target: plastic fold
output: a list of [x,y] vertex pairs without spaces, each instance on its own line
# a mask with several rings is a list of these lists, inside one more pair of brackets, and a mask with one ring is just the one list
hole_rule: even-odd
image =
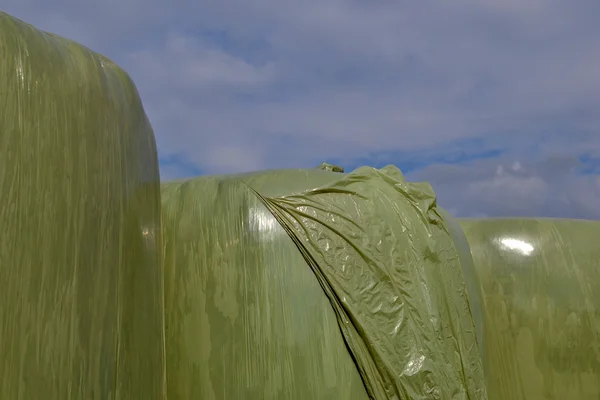
[[435,195],[427,184],[407,183],[398,169],[390,167],[380,170],[365,167],[348,174],[315,170],[276,171],[225,177],[207,177],[163,184],[163,211],[168,393],[170,399],[265,398],[310,399],[486,399],[486,394],[474,320],[471,313],[461,258],[470,254],[460,254],[435,202]]
[[506,219],[466,220],[459,221],[470,245],[484,300],[484,344],[486,381],[490,400],[562,400],[567,399],[594,400],[600,397],[600,221],[545,219]]
[[159,175],[154,136],[133,83],[125,73],[109,60],[73,42],[41,31],[0,11],[0,224],[0,398],[13,400],[116,399],[164,399],[165,389]]

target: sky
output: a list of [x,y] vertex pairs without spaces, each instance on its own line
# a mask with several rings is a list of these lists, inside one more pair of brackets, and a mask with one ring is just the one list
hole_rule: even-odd
[[312,168],[324,161],[343,166],[347,172],[363,164],[378,167],[396,164],[410,181],[429,181],[438,195],[438,203],[458,217],[522,216],[600,219],[600,32],[598,0],[423,0],[419,1],[389,0],[250,0],[102,0],[0,0],[2,10],[47,31],[73,39],[112,59],[133,77],[156,135],[162,179],[278,168]]

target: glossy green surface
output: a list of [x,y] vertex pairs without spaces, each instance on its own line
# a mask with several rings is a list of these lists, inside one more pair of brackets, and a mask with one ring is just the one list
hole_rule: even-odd
[[492,219],[488,220],[459,220],[469,242],[484,297],[485,343],[485,366],[489,400],[596,400],[600,398],[600,222],[590,221],[536,219]]
[[484,314],[483,305],[483,298],[479,278],[472,257],[468,241],[458,221],[450,215],[444,209],[438,208],[438,211],[443,220],[448,231],[452,238],[459,257],[463,272],[463,276],[467,289],[469,306],[475,327],[475,331],[481,360],[485,360]]
[[158,167],[154,136],[133,83],[124,72],[107,59],[75,43],[41,31],[0,12],[0,259],[0,400],[164,399],[164,332],[163,327],[159,184]]
[[366,399],[369,393],[376,399],[430,398],[486,399],[482,369],[459,253],[438,212],[433,193],[427,184],[408,184],[397,169],[376,170],[367,167],[348,174],[316,170],[271,171],[237,176],[200,178],[163,184],[163,209],[168,399]]
[[[165,266],[168,398],[172,400],[183,399],[367,399],[364,386],[343,340],[333,311],[316,279],[294,244],[243,180],[233,177],[195,178],[183,183],[163,184],[163,225],[165,241]],[[288,174],[289,186],[301,184],[302,172]],[[263,177],[254,177],[258,187],[265,184]],[[276,184],[271,190],[278,191],[283,187]]]

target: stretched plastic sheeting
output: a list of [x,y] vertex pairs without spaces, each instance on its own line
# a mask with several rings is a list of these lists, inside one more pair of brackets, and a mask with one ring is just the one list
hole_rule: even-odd
[[591,221],[536,219],[493,219],[489,220],[459,220],[470,243],[484,298],[485,341],[487,386],[490,400],[562,400],[566,399],[593,400],[600,398],[600,222]]
[[127,75],[109,60],[71,41],[44,32],[0,12],[0,249],[0,398],[29,400],[102,399],[164,399],[165,386],[160,229],[160,200],[158,166],[154,137],[135,87]]
[[397,169],[390,167],[380,170],[363,167],[349,174],[315,170],[276,171],[238,176],[202,178],[163,184],[163,215],[167,352],[168,399],[223,399],[228,398],[291,399],[486,399],[482,366],[459,253],[435,202],[435,197],[429,185],[407,183]]
[[[256,176],[196,178],[185,182],[163,184],[163,214],[166,324],[167,328],[167,375],[169,399],[299,399],[340,399],[359,400],[368,398],[361,379],[343,342],[334,313],[316,279],[292,241],[244,181],[252,179],[267,192],[284,192],[295,185],[309,184],[303,171],[290,171],[284,174],[274,172]],[[314,171],[313,180],[329,181],[331,177],[323,171]]]
[[445,210],[438,207],[438,211],[444,222],[448,231],[452,238],[456,249],[458,252],[460,262],[462,266],[463,275],[467,289],[470,308],[473,319],[477,341],[479,348],[481,359],[485,361],[485,343],[484,332],[483,299],[478,274],[475,268],[468,241],[458,221],[449,215]]

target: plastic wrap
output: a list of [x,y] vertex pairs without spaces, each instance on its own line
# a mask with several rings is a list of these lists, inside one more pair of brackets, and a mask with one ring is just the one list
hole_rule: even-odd
[[345,172],[343,167],[342,167],[325,162],[323,162],[319,167],[318,165],[318,169],[328,171],[343,173]]
[[154,137],[135,87],[127,75],[109,60],[71,41],[42,31],[0,12],[0,209],[0,398],[29,400],[102,399],[164,399],[165,389],[159,185],[158,165]]
[[198,178],[163,185],[163,211],[168,399],[222,399],[229,398],[294,399],[486,399],[486,395],[478,345],[461,263],[461,256],[435,202],[435,197],[429,185],[406,183],[398,169],[388,167],[383,170],[361,168],[349,174],[316,170],[273,171],[235,176]]
[[492,219],[488,220],[459,220],[469,242],[484,297],[485,345],[485,367],[489,400],[597,400],[600,395],[600,222],[591,221],[536,219]]

